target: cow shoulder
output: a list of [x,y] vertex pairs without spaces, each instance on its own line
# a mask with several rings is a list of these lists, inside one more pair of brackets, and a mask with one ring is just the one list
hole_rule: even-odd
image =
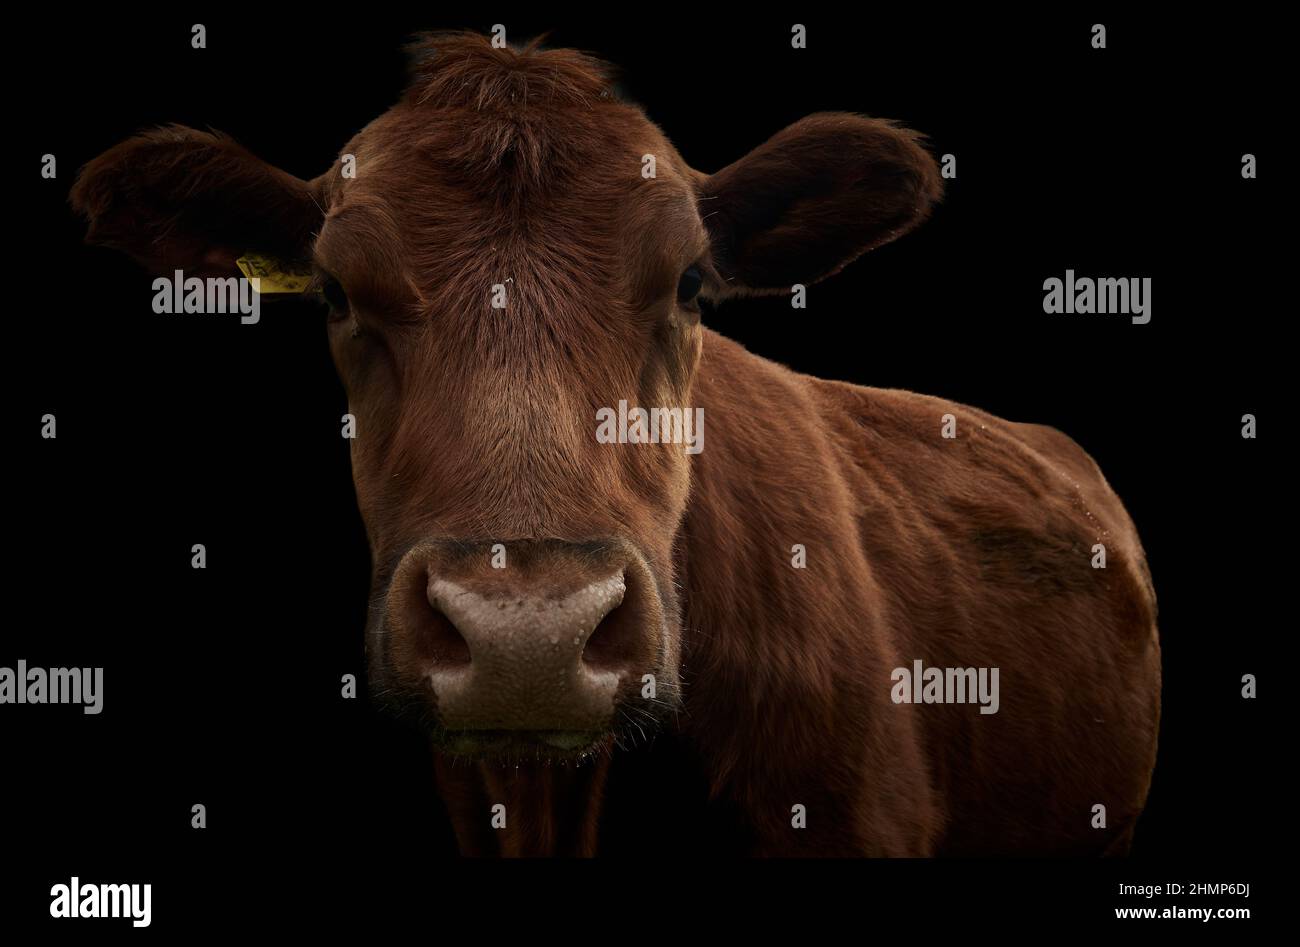
[[[837,382],[810,380],[821,399],[826,427],[863,507],[858,526],[872,561],[897,561],[900,547],[909,551],[909,560],[894,567],[911,575],[923,570],[971,587],[1018,587],[1044,598],[1104,596],[1132,628],[1150,628],[1155,618],[1155,602],[1145,558],[1132,521],[1093,459],[1072,438],[1048,426],[1009,422],[979,409],[908,391],[870,388]],[[1096,582],[1097,546],[1105,547],[1109,582]]]

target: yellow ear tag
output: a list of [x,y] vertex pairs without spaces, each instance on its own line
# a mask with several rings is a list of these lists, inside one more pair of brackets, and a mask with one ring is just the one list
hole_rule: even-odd
[[310,271],[290,269],[282,260],[249,251],[235,261],[246,278],[258,280],[258,289],[261,294],[276,293],[302,293],[308,288],[312,278]]

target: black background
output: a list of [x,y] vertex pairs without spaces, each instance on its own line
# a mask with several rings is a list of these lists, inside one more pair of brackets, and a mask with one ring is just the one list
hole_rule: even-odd
[[[347,138],[396,100],[405,79],[401,47],[417,30],[506,24],[512,42],[550,29],[552,45],[585,48],[619,65],[625,94],[642,105],[695,167],[713,172],[804,114],[837,108],[893,118],[930,135],[934,152],[957,154],[958,176],[931,222],[811,290],[804,313],[777,299],[727,303],[708,321],[755,352],[819,376],[935,394],[1067,432],[1095,457],[1136,521],[1155,576],[1165,665],[1163,730],[1154,786],[1130,862],[1114,865],[736,866],[745,883],[852,880],[855,902],[897,907],[919,893],[986,898],[1000,912],[1063,904],[1072,922],[1109,913],[1115,880],[1235,881],[1255,879],[1286,810],[1276,801],[1271,669],[1282,665],[1281,479],[1279,390],[1288,358],[1281,252],[1280,33],[1274,24],[1104,15],[923,15],[894,19],[811,8],[738,14],[627,5],[598,14],[487,12],[383,17],[371,10],[279,14],[223,8],[14,21],[11,89],[9,305],[4,352],[11,419],[7,580],[11,609],[0,644],[0,665],[105,667],[105,713],[88,717],[74,707],[3,706],[3,793],[15,921],[48,919],[49,885],[69,879],[154,882],[154,931],[242,921],[250,910],[311,901],[303,922],[369,917],[375,879],[415,879],[444,910],[469,893],[562,890],[585,899],[619,883],[620,872],[445,865],[447,838],[418,741],[378,720],[365,702],[362,634],[369,564],[338,421],[346,402],[330,361],[321,311],[305,303],[266,306],[256,327],[234,318],[154,315],[150,279],[115,252],[86,247],[65,197],[80,165],[133,132],[168,121],[223,130],[269,161],[305,178],[325,170]],[[1082,275],[1152,277],[1152,320],[1043,314],[1042,281],[1069,268]],[[670,879],[684,905],[708,895],[657,865],[699,873],[690,853],[651,849],[637,873]],[[1265,676],[1260,701],[1240,699],[1244,672]],[[357,674],[363,699],[340,700],[341,674]],[[790,22],[808,25],[809,49],[790,49]],[[1240,178],[1244,152],[1259,156],[1260,180]],[[1091,23],[1108,25],[1108,50],[1091,49]],[[57,414],[58,440],[40,439],[39,417]],[[1258,415],[1260,439],[1242,440],[1240,417]],[[58,179],[40,179],[38,158],[57,155]],[[207,805],[208,829],[190,829],[192,803]],[[208,49],[190,48],[192,23],[208,26]],[[194,542],[207,544],[208,569],[189,567]]]

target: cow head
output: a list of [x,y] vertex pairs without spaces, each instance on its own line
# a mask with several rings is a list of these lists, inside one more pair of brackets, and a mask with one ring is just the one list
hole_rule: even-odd
[[[571,51],[500,49],[473,35],[438,35],[417,42],[413,81],[400,102],[354,137],[330,171],[308,181],[269,166],[227,138],[176,126],[129,139],[88,163],[72,191],[72,205],[90,221],[89,241],[119,247],[160,272],[230,276],[241,253],[253,251],[312,267],[336,364],[356,423],[351,465],[373,559],[373,601],[367,639],[373,691],[396,708],[415,711],[453,753],[562,755],[587,753],[626,727],[644,730],[673,709],[679,691],[680,611],[674,578],[674,545],[688,502],[694,444],[684,442],[685,423],[696,419],[692,382],[703,344],[699,302],[811,283],[918,224],[940,193],[938,173],[914,132],[851,114],[817,114],[789,127],[737,162],[710,176],[691,169],[644,112],[614,96],[603,64]],[[602,420],[637,427],[636,408],[656,410],[669,443],[609,443],[597,436]]]

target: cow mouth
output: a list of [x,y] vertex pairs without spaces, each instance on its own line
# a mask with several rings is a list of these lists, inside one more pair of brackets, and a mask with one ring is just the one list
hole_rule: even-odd
[[601,748],[608,736],[607,732],[578,730],[449,730],[442,733],[440,741],[444,749],[454,755],[474,758],[547,759],[579,759],[590,755]]

